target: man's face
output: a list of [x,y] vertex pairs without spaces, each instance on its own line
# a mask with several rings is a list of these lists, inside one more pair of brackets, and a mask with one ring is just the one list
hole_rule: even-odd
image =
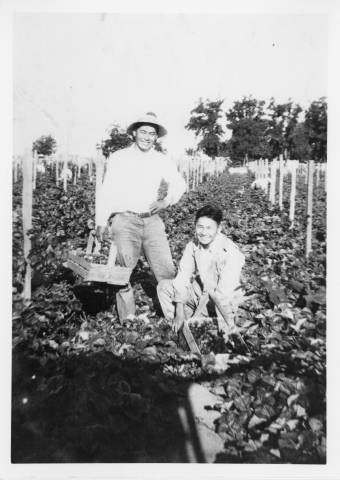
[[207,246],[213,241],[220,230],[220,226],[212,219],[204,216],[199,218],[195,225],[196,235],[198,240],[203,246]]
[[157,139],[157,133],[156,128],[150,125],[143,125],[133,132],[136,144],[141,151],[145,152],[149,151],[152,148],[154,144]]

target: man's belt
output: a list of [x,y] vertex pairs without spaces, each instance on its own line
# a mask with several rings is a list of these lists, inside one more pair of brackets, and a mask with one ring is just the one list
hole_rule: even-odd
[[122,213],[126,213],[134,215],[139,217],[140,218],[147,218],[152,216],[154,214],[150,212],[146,212],[140,213],[129,211],[127,211]]

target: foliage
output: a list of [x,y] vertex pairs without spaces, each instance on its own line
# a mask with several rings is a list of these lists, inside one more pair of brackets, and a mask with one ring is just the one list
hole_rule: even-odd
[[323,162],[327,160],[327,103],[325,97],[319,98],[319,100],[312,102],[305,115],[305,128],[311,150],[312,159]]
[[[89,219],[94,218],[94,184],[88,184],[88,180],[81,176],[78,180],[77,185],[68,184],[68,192],[64,192],[62,185],[55,185],[55,178],[50,166],[45,175],[38,175],[33,198],[33,212],[32,227],[30,234],[32,244],[30,259],[33,271],[33,285],[38,285],[45,282],[50,283],[65,276],[67,272],[63,266],[67,256],[67,252],[71,246],[77,247],[86,245],[88,234],[90,230],[88,226]],[[22,179],[15,186],[13,190],[13,226],[14,230],[13,253],[13,277],[16,287],[21,291],[25,270],[25,263],[23,259],[23,238],[21,218],[21,199]]]
[[212,101],[208,99],[204,102],[201,98],[198,104],[191,112],[191,116],[188,123],[185,127],[188,130],[194,131],[196,136],[200,138],[198,145],[198,149],[203,151],[207,155],[213,158],[220,156],[221,139],[223,134],[223,130],[221,126],[218,122],[221,117],[223,100]]
[[[180,202],[162,213],[176,265],[187,241],[192,237],[195,210],[205,202],[219,203],[224,213],[224,229],[247,256],[242,281],[246,296],[237,318],[238,331],[225,340],[219,331],[214,316],[191,328],[205,359],[214,353],[229,356],[226,374],[210,375],[203,361],[188,352],[166,322],[157,316],[150,293],[150,271],[142,258],[133,276],[137,307],[136,316],[120,324],[111,306],[113,291],[104,285],[85,285],[64,280],[55,282],[55,268],[47,269],[42,247],[36,260],[51,281],[34,289],[32,301],[26,304],[14,288],[13,329],[13,373],[12,462],[185,462],[185,437],[177,409],[188,409],[188,390],[192,382],[205,384],[216,396],[216,402],[205,406],[216,413],[215,431],[224,442],[224,448],[216,457],[216,463],[325,463],[325,400],[326,323],[325,300],[326,259],[325,191],[322,182],[315,190],[313,228],[313,252],[307,260],[304,255],[307,187],[302,178],[297,181],[296,221],[291,229],[287,213],[289,189],[285,180],[284,211],[270,204],[262,191],[249,189],[253,178],[223,173],[183,196]],[[34,201],[35,239],[42,234],[46,246],[50,233],[55,238],[60,227],[66,235],[56,239],[56,248],[63,248],[63,242],[70,240],[81,246],[86,238],[86,217],[93,215],[91,194],[83,194],[91,185],[61,194],[51,181],[40,184],[38,177],[37,192],[40,201]],[[19,198],[15,195],[14,208],[18,217],[14,225],[16,270],[21,251]],[[61,266],[63,260],[55,255],[51,263]]]
[[111,130],[109,134],[109,138],[103,141],[101,146],[103,154],[106,158],[111,154],[118,150],[125,148],[131,145],[132,141],[131,137],[127,134],[125,130],[121,128],[118,124],[113,124]]
[[286,103],[277,104],[273,98],[272,98],[268,108],[270,113],[269,127],[267,132],[272,158],[276,157],[285,152],[286,158],[291,158],[292,152],[294,148],[294,134],[298,121],[299,116],[303,109],[298,104],[294,104],[291,100]]
[[50,135],[43,135],[33,142],[32,148],[32,152],[37,152],[38,155],[45,155],[47,156],[52,154],[56,152],[57,145],[55,139]]
[[301,160],[303,161],[311,158],[311,148],[308,142],[308,138],[306,132],[305,122],[299,122],[296,126],[292,134],[291,158],[297,160]]
[[265,112],[264,108],[265,102],[261,100],[259,101],[251,97],[243,97],[241,101],[235,101],[232,108],[226,114],[227,122],[227,128],[232,131],[232,136],[228,143],[228,146],[234,163],[239,163],[246,158],[256,159],[262,157],[268,157],[269,153],[267,138],[268,122],[265,116]]

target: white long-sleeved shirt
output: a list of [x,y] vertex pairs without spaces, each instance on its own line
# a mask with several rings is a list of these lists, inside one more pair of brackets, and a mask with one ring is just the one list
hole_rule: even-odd
[[148,152],[143,152],[134,144],[127,148],[117,151],[109,157],[105,179],[96,197],[96,225],[105,225],[110,215],[116,212],[132,211],[138,213],[149,212],[151,203],[156,201],[159,188],[162,180],[168,183],[168,191],[166,200],[169,205],[176,203],[186,190],[185,181],[177,170],[176,166],[172,160],[166,155],[153,149]]

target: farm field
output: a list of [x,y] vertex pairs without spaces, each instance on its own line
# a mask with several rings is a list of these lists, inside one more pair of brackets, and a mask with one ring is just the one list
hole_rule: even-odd
[[[226,172],[199,185],[197,190],[186,193],[178,204],[162,213],[176,264],[191,235],[195,211],[205,203],[215,202],[224,210],[224,230],[240,247],[247,257],[242,282],[247,295],[239,310],[237,324],[241,334],[231,335],[226,343],[213,318],[190,327],[203,355],[202,360],[190,353],[183,338],[178,338],[162,318],[151,297],[154,283],[145,261],[141,259],[133,275],[137,307],[136,317],[121,325],[111,304],[114,298],[114,289],[100,285],[82,285],[64,265],[69,248],[85,248],[94,216],[94,185],[83,176],[65,192],[55,184],[53,172],[38,176],[33,199],[33,217],[31,262],[33,270],[31,302],[24,302],[22,296],[24,269],[21,217],[21,179],[13,185],[13,341],[12,458],[13,463],[72,462],[190,462],[192,458],[186,447],[190,436],[196,461],[223,463],[283,463],[324,464],[326,460],[326,197],[323,181],[314,189],[312,254],[305,259],[306,204],[307,186],[302,178],[297,178],[296,219],[292,227],[288,218],[289,186],[285,179],[284,210],[271,205],[262,190],[251,190],[252,175],[230,175]],[[205,407],[196,420],[190,397],[193,387],[207,397]],[[206,457],[200,441],[202,437],[209,438],[210,454]],[[183,414],[187,418],[189,427],[184,427]],[[225,363],[217,369],[218,361]]]

